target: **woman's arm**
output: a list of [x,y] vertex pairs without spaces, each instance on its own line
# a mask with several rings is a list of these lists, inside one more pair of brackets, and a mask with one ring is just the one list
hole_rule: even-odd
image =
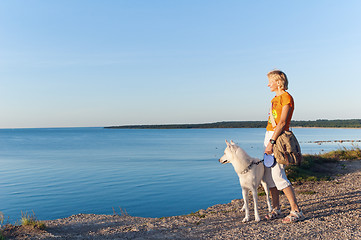
[[[273,135],[271,139],[276,140],[277,140],[278,136],[283,132],[288,118],[291,113],[291,109],[290,105],[286,105],[282,107],[282,110],[280,120],[275,129]],[[270,143],[269,142],[265,150],[265,153],[270,154],[274,153],[273,152],[273,145]]]

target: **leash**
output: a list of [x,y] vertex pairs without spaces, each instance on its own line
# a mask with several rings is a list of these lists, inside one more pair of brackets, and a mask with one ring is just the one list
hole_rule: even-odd
[[258,165],[262,162],[264,162],[264,158],[263,160],[261,160],[257,162],[253,162],[244,170],[239,174],[244,174],[248,172],[249,172],[249,171],[252,167],[254,165]]

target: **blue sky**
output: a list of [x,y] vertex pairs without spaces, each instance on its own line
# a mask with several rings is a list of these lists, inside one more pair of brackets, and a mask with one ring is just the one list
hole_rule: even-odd
[[361,25],[361,1],[273,1],[207,0],[111,0],[104,1],[76,0],[49,1],[45,0],[0,0],[0,128],[104,126],[131,124],[200,123],[221,121],[266,120],[272,94],[267,87],[267,72],[276,68],[285,71],[289,79],[289,91],[295,98],[296,108],[294,114],[294,120],[337,119],[361,118],[360,96],[361,82]]

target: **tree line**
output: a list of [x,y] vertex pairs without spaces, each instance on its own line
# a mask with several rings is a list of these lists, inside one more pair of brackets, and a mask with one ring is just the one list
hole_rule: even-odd
[[[104,127],[111,129],[192,129],[196,128],[200,129],[205,128],[265,128],[267,125],[267,121],[226,121],[222,122],[209,123],[197,124],[173,124],[151,125],[132,125],[114,126]],[[301,127],[338,128],[361,128],[361,119],[339,120],[334,120],[320,119],[315,121],[291,121],[291,127]]]

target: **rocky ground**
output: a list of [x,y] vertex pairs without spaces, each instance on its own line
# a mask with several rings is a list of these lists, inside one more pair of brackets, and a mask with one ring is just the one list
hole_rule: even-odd
[[[113,215],[80,214],[61,219],[46,221],[47,230],[40,230],[22,226],[8,226],[3,233],[6,239],[253,239],[361,239],[361,160],[355,161],[343,161],[326,165],[325,167],[333,169],[334,180],[324,182],[309,182],[294,185],[298,201],[306,217],[304,221],[291,224],[283,224],[280,219],[269,221],[263,220],[257,223],[253,221],[254,217],[251,205],[251,212],[252,222],[242,223],[244,213],[240,211],[242,204],[242,200],[234,200],[230,203],[213,206],[205,210],[200,210],[196,213],[187,215],[161,218],[147,218]],[[264,195],[259,197],[261,217],[267,213],[267,209]],[[289,213],[289,206],[285,196],[281,195],[282,210],[285,215]]]

